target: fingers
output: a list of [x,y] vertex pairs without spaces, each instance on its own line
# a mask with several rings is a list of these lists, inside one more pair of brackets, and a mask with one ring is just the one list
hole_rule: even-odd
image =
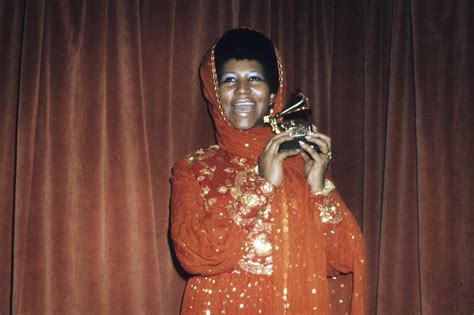
[[331,138],[326,135],[322,133],[318,132],[316,125],[312,124],[312,133],[310,134],[314,135],[319,136],[327,142],[329,142],[328,143],[330,147],[331,142]]
[[306,154],[306,156],[302,154],[302,156],[306,163],[310,158],[313,160],[321,160],[321,156],[317,153],[315,149],[314,149],[309,145],[302,141],[299,141],[299,143],[302,148]]
[[284,151],[278,154],[279,158],[282,160],[283,160],[291,156],[294,156],[300,153],[300,150],[287,150],[289,151]]
[[305,163],[310,161],[312,160],[306,151],[302,150],[300,152],[302,157],[305,162]]
[[279,145],[287,141],[289,141],[293,139],[289,134],[288,132],[283,132],[279,134],[278,134],[271,139],[267,144],[264,150],[267,151],[269,151],[276,154],[278,151]]
[[320,133],[314,133],[305,137],[308,141],[317,144],[323,153],[326,153],[331,151],[331,141],[330,137]]

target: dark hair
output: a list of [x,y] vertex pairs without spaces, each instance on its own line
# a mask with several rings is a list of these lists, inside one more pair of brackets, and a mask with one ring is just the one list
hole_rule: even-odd
[[245,28],[240,28],[227,31],[221,38],[215,46],[215,59],[217,73],[219,80],[222,74],[222,67],[229,59],[244,60],[257,60],[263,67],[265,77],[269,85],[271,93],[276,93],[278,89],[279,85],[278,65],[274,47],[272,42],[263,34],[253,30]]

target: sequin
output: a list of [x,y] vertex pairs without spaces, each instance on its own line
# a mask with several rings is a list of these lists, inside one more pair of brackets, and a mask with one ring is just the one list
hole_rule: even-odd
[[[282,204],[278,204],[277,212],[272,212],[271,204],[277,189],[272,184],[261,178],[256,171],[256,163],[249,160],[235,157],[227,159],[225,154],[217,154],[218,159],[214,158],[208,160],[202,157],[207,154],[207,150],[198,150],[190,160],[192,170],[202,191],[205,203],[196,198],[197,202],[191,202],[202,209],[200,214],[191,213],[190,218],[194,221],[208,218],[202,214],[202,210],[213,214],[211,219],[224,223],[220,226],[208,225],[203,231],[199,225],[199,237],[205,237],[200,233],[212,233],[212,242],[217,240],[217,246],[206,247],[206,251],[218,252],[220,257],[226,249],[227,232],[233,231],[232,223],[238,224],[245,233],[246,238],[242,245],[243,254],[236,269],[223,273],[238,282],[223,281],[217,267],[206,265],[202,270],[204,275],[209,271],[212,275],[192,277],[190,282],[196,284],[201,280],[203,284],[197,288],[191,286],[187,293],[187,301],[194,306],[183,305],[183,310],[197,314],[208,313],[219,314],[225,310],[233,314],[240,308],[249,314],[266,313],[269,293],[273,285],[271,276],[274,271],[273,258],[278,257],[278,275],[283,277],[275,290],[275,298],[279,299],[278,306],[283,313],[298,313],[298,305],[293,303],[298,297],[293,296],[296,292],[303,293],[310,301],[305,309],[321,311],[315,306],[326,293],[319,292],[319,285],[326,281],[326,274],[314,274],[311,280],[312,271],[301,281],[305,281],[304,291],[294,290],[289,296],[287,286],[293,287],[291,282],[293,272],[297,273],[299,268],[306,265],[304,259],[308,259],[306,252],[314,251],[317,244],[299,242],[299,227],[292,224],[301,218],[309,218],[306,213],[302,214],[297,207],[301,202],[296,197],[290,198],[284,197]],[[314,198],[313,208],[323,223],[333,223],[339,211],[339,203],[330,203],[338,198],[337,193]],[[345,227],[340,228],[326,226],[319,232],[321,239],[326,231],[331,240],[332,234],[339,234]],[[190,248],[180,256],[192,261],[193,253]],[[354,234],[348,234],[346,239],[355,238]],[[252,282],[240,281],[247,278]],[[212,301],[212,305],[207,305],[208,301]],[[345,215],[343,208],[341,218]],[[228,163],[232,159],[232,164]]]
[[324,186],[323,190],[319,191],[313,194],[316,196],[326,196],[335,189],[335,186],[331,180],[327,179],[326,178],[324,182]]
[[339,205],[330,197],[325,197],[323,203],[317,205],[318,208],[320,212],[321,222],[326,223],[336,224],[340,223],[343,219],[339,212],[337,209]]
[[258,236],[252,241],[256,254],[259,256],[266,256],[271,254],[272,252],[272,247],[271,243],[267,240],[266,234],[262,234]]
[[211,167],[205,168],[204,168],[200,170],[200,173],[204,175],[206,175],[211,179],[212,179],[216,170],[216,166]]
[[242,200],[245,205],[249,207],[254,207],[260,204],[260,199],[258,195],[252,192],[247,192],[242,196]]
[[190,165],[198,161],[200,161],[209,157],[213,156],[219,148],[219,146],[218,145],[215,145],[211,146],[205,150],[203,149],[199,149],[193,153],[185,157],[186,162]]

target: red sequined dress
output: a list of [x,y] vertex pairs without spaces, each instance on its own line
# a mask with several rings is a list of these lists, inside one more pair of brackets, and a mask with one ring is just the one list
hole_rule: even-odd
[[[364,296],[365,292],[365,256],[363,239],[357,223],[335,189],[329,189],[327,194],[315,195],[311,193],[305,179],[302,159],[297,156],[284,161],[284,178],[282,184],[277,188],[259,176],[256,171],[258,157],[272,135],[270,129],[261,127],[243,131],[235,129],[226,121],[219,103],[213,52],[212,48],[202,62],[200,71],[204,94],[209,104],[216,128],[217,145],[196,151],[177,163],[173,169],[171,231],[176,254],[184,269],[191,274],[186,287],[182,307],[182,314],[331,314],[335,308],[332,295],[337,293],[331,286],[331,278],[343,273],[353,273],[351,294],[347,300],[337,299],[341,303],[348,303],[351,314],[365,314]],[[275,106],[276,112],[282,107],[284,94],[283,69],[280,62],[280,85]],[[331,188],[331,182],[327,181],[327,186]]]

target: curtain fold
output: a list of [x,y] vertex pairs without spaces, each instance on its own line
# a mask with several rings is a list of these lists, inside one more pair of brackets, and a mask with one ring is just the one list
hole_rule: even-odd
[[[405,1],[393,2],[391,26],[390,51],[387,104],[386,129],[382,201],[379,264],[378,278],[387,280],[379,282],[379,294],[376,313],[415,314],[419,313],[420,297],[419,282],[411,279],[419,279],[418,223],[417,216],[418,211],[417,194],[417,163],[415,101],[415,94],[413,62],[413,44],[409,2]],[[399,289],[406,283],[413,282],[403,290]]]
[[474,206],[474,135],[473,84],[474,64],[472,58],[474,51],[474,45],[471,39],[474,35],[474,3],[465,1],[436,1],[423,7],[415,1],[411,5],[411,18],[413,22],[413,42],[415,69],[414,83],[416,98],[416,139],[418,162],[417,166],[420,273],[419,281],[422,299],[421,307],[422,313],[454,313],[463,314],[472,313],[474,309],[474,276],[471,271],[470,262],[474,261],[474,253],[470,249],[474,239]]
[[473,61],[473,5],[470,0],[421,2],[408,0],[394,0],[353,2],[329,0],[307,1],[274,0],[190,1],[114,1],[0,0],[0,171],[0,313],[93,313],[108,314],[125,313],[178,314],[186,276],[175,259],[169,241],[169,177],[174,162],[191,151],[214,143],[212,123],[199,87],[198,66],[209,45],[230,27],[247,26],[261,30],[276,42],[285,63],[290,91],[300,87],[310,99],[313,119],[321,131],[331,135],[333,143],[332,173],[342,195],[363,228],[368,251],[369,287],[369,314],[470,314],[474,309],[474,274],[472,270],[473,211],[474,117],[472,89]]

